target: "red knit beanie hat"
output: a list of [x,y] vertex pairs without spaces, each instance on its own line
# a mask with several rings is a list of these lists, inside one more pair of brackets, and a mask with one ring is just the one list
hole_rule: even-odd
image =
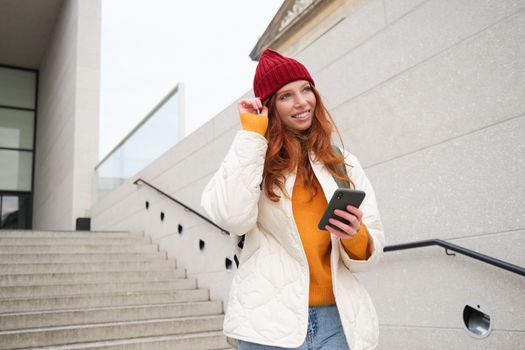
[[306,80],[315,86],[313,79],[304,65],[292,58],[286,57],[271,49],[265,49],[261,55],[256,70],[253,84],[253,88],[255,96],[260,98],[261,101],[264,101],[283,86],[291,82],[298,80]]

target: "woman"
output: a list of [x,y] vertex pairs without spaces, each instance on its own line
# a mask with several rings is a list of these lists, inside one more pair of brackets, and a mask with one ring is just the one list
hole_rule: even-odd
[[[262,53],[254,78],[254,98],[239,100],[238,107],[243,130],[237,133],[224,161],[203,192],[201,204],[212,219],[235,237],[246,235],[239,267],[233,279],[223,330],[227,336],[238,340],[239,349],[373,349],[377,346],[378,324],[374,307],[367,293],[352,273],[367,270],[382,256],[384,238],[374,192],[357,158],[347,152],[344,157],[332,149],[331,138],[335,126],[318,93],[311,75],[300,62],[269,49]],[[316,226],[327,206],[327,201],[338,187],[335,179],[345,179],[367,194],[359,209],[348,205],[346,211],[335,211],[335,216],[347,220],[347,224],[333,217],[323,231]],[[347,173],[336,172],[338,165],[347,163]]]

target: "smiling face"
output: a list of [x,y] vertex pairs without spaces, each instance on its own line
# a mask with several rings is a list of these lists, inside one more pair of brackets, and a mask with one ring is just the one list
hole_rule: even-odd
[[314,112],[316,105],[316,98],[309,82],[305,80],[298,80],[285,85],[276,92],[275,108],[278,116],[284,125],[293,130],[298,131],[304,131],[310,128],[314,116]]

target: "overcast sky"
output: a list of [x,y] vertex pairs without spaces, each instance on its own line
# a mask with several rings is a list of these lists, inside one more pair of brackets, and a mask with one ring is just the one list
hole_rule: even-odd
[[102,5],[102,38],[100,136],[99,159],[104,157],[177,83],[181,82],[185,85],[186,136],[251,89],[256,62],[251,61],[249,54],[283,2],[282,0],[233,0],[217,1],[212,0],[190,1],[156,0],[103,0]]

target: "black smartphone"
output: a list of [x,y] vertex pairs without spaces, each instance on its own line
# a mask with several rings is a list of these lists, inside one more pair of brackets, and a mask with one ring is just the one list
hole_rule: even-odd
[[366,195],[364,191],[342,188],[338,188],[334,193],[329,203],[327,208],[322,217],[317,227],[321,230],[326,230],[325,226],[330,225],[329,218],[335,218],[344,223],[348,224],[348,221],[339,217],[334,214],[335,209],[345,210],[346,212],[346,207],[349,205],[359,208]]

